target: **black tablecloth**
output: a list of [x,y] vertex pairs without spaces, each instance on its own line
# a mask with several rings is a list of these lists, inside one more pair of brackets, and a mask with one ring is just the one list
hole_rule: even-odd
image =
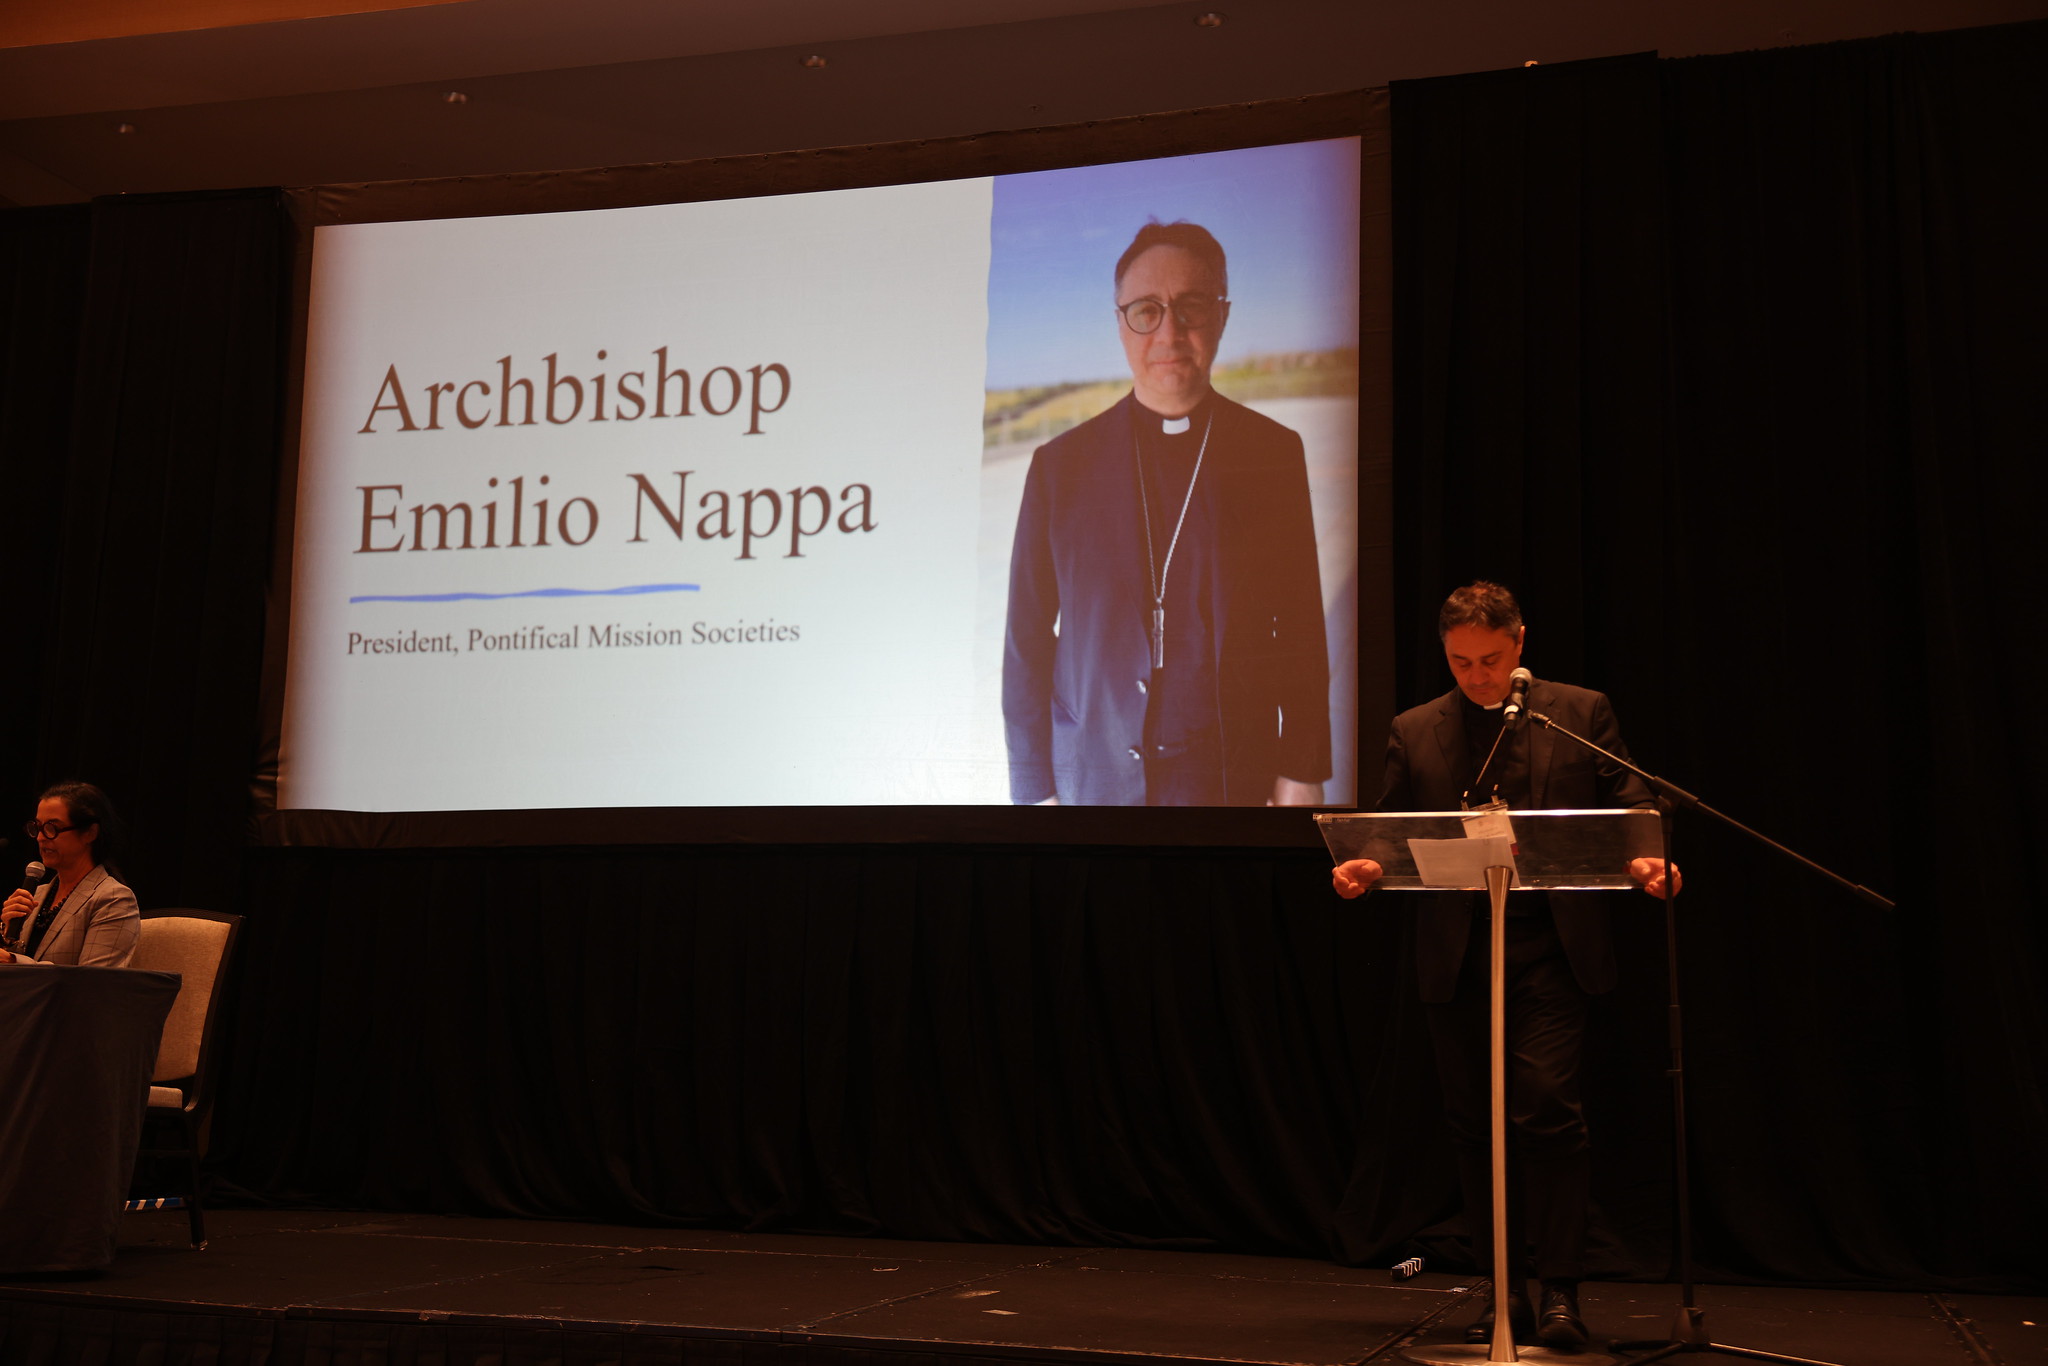
[[127,1195],[162,1027],[179,987],[178,974],[105,968],[0,965],[0,1273],[105,1268],[113,1258],[120,1207]]

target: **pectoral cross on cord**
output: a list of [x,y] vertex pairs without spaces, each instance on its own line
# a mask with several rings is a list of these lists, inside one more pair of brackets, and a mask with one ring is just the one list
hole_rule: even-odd
[[1149,585],[1153,598],[1149,629],[1152,670],[1164,669],[1165,614],[1164,601],[1167,577],[1205,456],[1214,418],[1213,410],[1205,424],[1202,439],[1163,565],[1157,561],[1143,464],[1134,425],[1134,457],[1141,499],[1141,510],[1147,544]]

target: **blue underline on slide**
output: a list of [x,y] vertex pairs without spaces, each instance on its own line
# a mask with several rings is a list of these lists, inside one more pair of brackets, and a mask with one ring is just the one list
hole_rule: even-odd
[[350,596],[350,604],[369,602],[446,602],[498,600],[524,598],[552,598],[602,596],[632,596],[655,593],[700,591],[700,585],[680,583],[656,583],[623,586],[609,589],[585,589],[554,587],[502,593],[470,592],[377,595],[373,594]]

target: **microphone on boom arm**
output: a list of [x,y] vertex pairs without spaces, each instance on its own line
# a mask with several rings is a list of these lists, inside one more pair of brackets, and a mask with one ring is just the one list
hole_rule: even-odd
[[1517,668],[1510,675],[1508,693],[1503,710],[1502,723],[1504,728],[1512,728],[1522,720],[1527,711],[1527,695],[1534,678],[1531,672],[1525,668]]
[[1519,723],[1526,712],[1527,693],[1534,677],[1526,668],[1517,668],[1510,674],[1508,694],[1503,707],[1501,726],[1472,786],[1461,796],[1461,808],[1471,810],[1471,799],[1474,792],[1483,792],[1483,781],[1489,771],[1504,739]]

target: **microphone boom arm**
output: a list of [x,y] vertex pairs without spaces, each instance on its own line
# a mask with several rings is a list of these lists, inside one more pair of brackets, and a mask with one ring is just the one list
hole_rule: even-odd
[[1896,909],[1896,902],[1839,874],[1709,805],[1694,794],[1641,768],[1538,712],[1532,710],[1527,713],[1529,719],[1600,755],[1641,778],[1655,790],[1685,808],[1701,812],[1791,859],[1871,904],[1884,909]]

